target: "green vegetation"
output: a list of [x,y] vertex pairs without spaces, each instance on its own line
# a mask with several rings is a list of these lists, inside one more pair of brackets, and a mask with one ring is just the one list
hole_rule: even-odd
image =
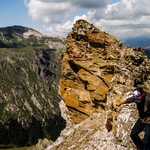
[[0,34],[0,82],[1,80],[0,89],[1,94],[0,98],[0,148],[14,150],[14,148],[20,150],[20,149],[15,147],[29,146],[36,144],[39,138],[41,139],[45,138],[50,139],[54,141],[59,135],[61,131],[65,126],[65,122],[60,113],[59,105],[60,99],[58,95],[58,90],[59,80],[61,76],[61,70],[59,61],[58,56],[63,48],[58,46],[49,48],[49,43],[55,42],[59,42],[64,45],[63,40],[58,38],[48,37],[43,37],[39,38],[32,35],[28,38],[25,38],[20,34],[13,36],[13,31],[8,31],[7,36],[3,37]]
[[7,106],[7,103],[1,103],[0,106],[0,119],[4,111],[6,106]]
[[10,36],[6,37],[8,38],[4,40],[4,39],[1,35],[0,38],[0,48],[26,48],[30,49],[32,48],[36,48],[41,49],[39,48],[46,49],[51,49],[51,51],[55,51],[55,52],[57,55],[63,51],[64,49],[58,46],[54,46],[51,48],[49,48],[49,44],[52,43],[58,42],[59,43],[63,45],[65,45],[65,41],[66,40],[55,37],[37,37],[33,35],[31,35],[27,38],[25,38],[21,35],[17,35],[19,36],[15,38],[10,35],[13,33],[9,32]]
[[15,145],[11,144],[7,145],[1,144],[0,147],[0,149],[5,150],[3,149],[8,150],[28,150],[29,147],[23,147],[17,148]]
[[[61,130],[65,127],[65,121],[61,118],[58,103],[60,100],[57,92],[58,88],[59,80],[61,75],[61,71],[59,62],[54,53],[49,49],[15,48],[0,48],[0,72],[1,70],[0,78],[1,82],[0,87],[2,93],[0,97],[0,115],[2,123],[0,125],[0,144],[5,144],[0,147],[28,146],[36,144],[39,138],[47,138],[52,140],[56,140],[59,135]],[[56,113],[58,115],[52,115]],[[20,122],[17,122],[19,118]],[[42,122],[44,118],[45,122]],[[24,122],[22,126],[21,122]]]

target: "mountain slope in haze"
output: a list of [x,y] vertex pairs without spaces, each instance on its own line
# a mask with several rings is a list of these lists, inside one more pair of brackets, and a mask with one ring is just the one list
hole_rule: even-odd
[[0,95],[0,148],[4,148],[16,146],[28,146],[37,143],[39,138],[43,139],[44,138],[50,139],[54,141],[59,135],[61,131],[65,126],[65,120],[61,116],[59,105],[60,99],[58,92],[59,80],[61,76],[61,69],[60,62],[58,57],[59,53],[63,51],[65,47],[65,39],[60,37],[51,37],[45,36],[33,29],[20,26],[11,26],[13,27],[0,28]]
[[150,38],[148,37],[137,37],[135,38],[128,38],[125,40],[124,40],[123,44],[128,46],[135,47],[142,47],[145,51],[148,57],[150,58]]
[[136,37],[134,38],[128,38],[122,43],[125,45],[135,47],[141,47],[145,49],[149,49],[150,47],[150,38],[146,37]]

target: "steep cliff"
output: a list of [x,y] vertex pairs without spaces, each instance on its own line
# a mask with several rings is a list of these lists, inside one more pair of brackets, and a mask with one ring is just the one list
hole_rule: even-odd
[[[61,116],[59,105],[60,99],[58,92],[59,80],[61,76],[61,70],[60,61],[56,54],[65,47],[64,43],[65,43],[64,39],[60,38],[56,38],[46,37],[37,32],[37,31],[22,27],[14,26],[16,27],[2,28],[0,29],[1,35],[0,42],[0,83],[1,81],[0,88],[0,148],[10,147],[15,145],[18,146],[31,145],[36,144],[39,138],[45,138],[50,139],[54,141],[59,135],[61,131],[65,126],[65,120]],[[30,44],[28,42],[32,43],[36,42],[36,45]],[[32,32],[32,36],[27,37],[27,32],[29,36]],[[41,40],[38,39],[39,35]],[[23,35],[26,34],[26,37]],[[40,41],[43,40],[43,43]]]
[[130,138],[130,131],[138,115],[135,104],[127,104],[120,107],[116,107],[116,102],[125,99],[131,95],[133,89],[137,86],[141,86],[146,90],[150,91],[150,85],[149,87],[150,79],[149,75],[150,73],[150,62],[143,49],[125,46],[115,37],[99,29],[92,24],[84,20],[78,20],[74,25],[71,32],[68,35],[66,41],[66,50],[61,57],[62,75],[60,82],[59,93],[67,106],[71,114],[71,117],[74,123],[79,123],[70,126],[70,130],[67,129],[63,131],[55,143],[48,147],[47,150],[52,149],[52,150],[57,149],[63,150],[64,149],[77,150],[81,149],[96,150],[134,150],[136,149]]

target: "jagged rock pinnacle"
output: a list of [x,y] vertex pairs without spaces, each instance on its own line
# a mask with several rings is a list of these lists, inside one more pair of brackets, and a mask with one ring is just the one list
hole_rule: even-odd
[[[62,72],[63,77],[61,78],[60,83],[59,93],[72,113],[72,118],[75,123],[78,123],[90,116],[95,112],[104,112],[108,108],[112,106],[118,100],[122,98],[122,93],[132,90],[135,86],[143,84],[147,80],[148,76],[149,68],[147,67],[149,64],[149,60],[145,54],[144,50],[140,48],[135,48],[124,46],[119,39],[99,29],[85,20],[78,20],[74,25],[71,32],[68,35],[66,41],[66,49],[61,60]],[[111,90],[117,94],[113,98],[110,103],[108,96]]]

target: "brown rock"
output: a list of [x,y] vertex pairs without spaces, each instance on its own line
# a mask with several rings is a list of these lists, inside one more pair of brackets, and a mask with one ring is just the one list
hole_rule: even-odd
[[60,83],[59,93],[65,102],[71,112],[74,122],[82,121],[82,119],[86,118],[91,115],[95,112],[102,112],[108,110],[114,110],[116,102],[123,98],[123,94],[134,89],[135,86],[142,85],[148,80],[148,72],[150,72],[149,67],[149,61],[142,48],[134,48],[123,46],[120,40],[113,36],[107,33],[102,31],[93,25],[84,20],[78,20],[74,25],[71,32],[68,35],[66,41],[66,50],[61,58],[62,73],[62,77]]

